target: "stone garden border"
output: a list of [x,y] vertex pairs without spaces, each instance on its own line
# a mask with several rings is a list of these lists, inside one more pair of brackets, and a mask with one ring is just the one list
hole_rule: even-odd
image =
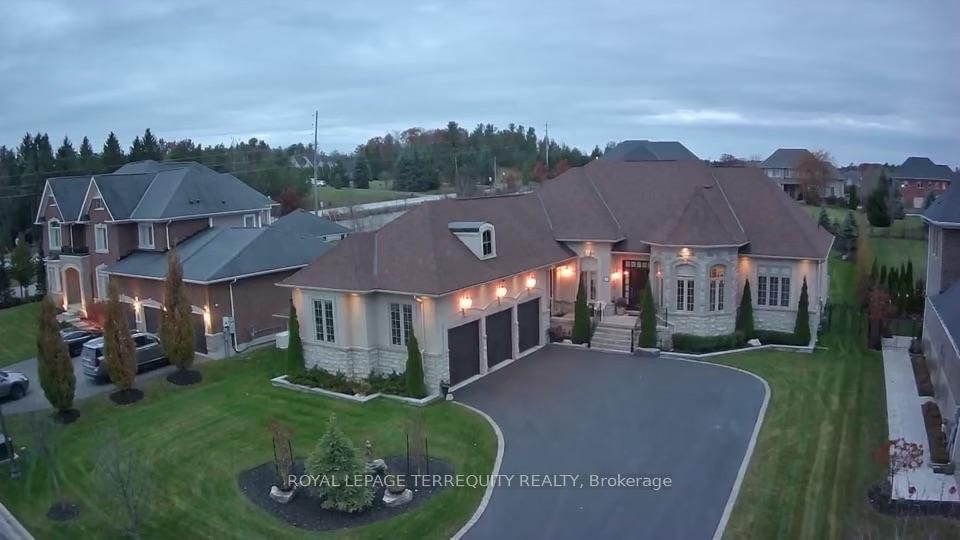
[[399,401],[413,406],[422,407],[441,399],[441,394],[433,394],[421,399],[382,393],[375,393],[361,396],[350,394],[346,394],[321,388],[308,386],[292,383],[287,380],[287,375],[282,375],[271,379],[271,383],[274,387],[306,393],[319,395],[358,403],[364,403],[379,397]]

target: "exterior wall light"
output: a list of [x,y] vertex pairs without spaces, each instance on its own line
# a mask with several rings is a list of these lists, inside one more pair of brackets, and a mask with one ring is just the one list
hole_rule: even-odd
[[560,266],[559,271],[561,277],[571,277],[573,274],[573,270],[569,265],[565,265],[561,267]]
[[209,306],[204,306],[203,311],[203,319],[206,333],[211,333],[211,316]]
[[469,295],[465,295],[460,298],[459,302],[459,306],[461,313],[465,315],[465,310],[471,309],[472,305],[472,299]]
[[622,272],[620,271],[614,271],[611,275],[611,280],[613,281],[617,281],[621,279],[622,277]]
[[527,289],[532,289],[536,287],[537,282],[535,277],[531,274],[526,280],[525,284]]
[[691,255],[691,250],[688,248],[682,248],[679,253],[681,258],[684,259],[688,259]]
[[495,291],[496,296],[499,304],[502,298],[506,296],[507,290],[504,283],[500,282]]

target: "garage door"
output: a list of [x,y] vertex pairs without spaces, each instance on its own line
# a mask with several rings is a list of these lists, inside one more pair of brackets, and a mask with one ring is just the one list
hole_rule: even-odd
[[205,333],[205,327],[202,314],[192,313],[192,320],[194,329],[195,351],[200,353],[207,354],[207,347]]
[[528,350],[541,344],[540,343],[540,298],[522,303],[518,306],[519,348],[521,352]]
[[487,356],[488,367],[491,367],[512,357],[512,309],[508,309],[486,317],[486,334]]
[[137,330],[136,316],[135,312],[134,305],[130,303],[121,303],[121,310],[123,314],[126,319],[128,326],[131,330]]
[[449,365],[450,371],[450,384],[456,384],[480,372],[479,330],[479,320],[448,330]]
[[143,306],[145,331],[154,334],[158,334],[160,330],[161,316],[161,309],[147,306]]

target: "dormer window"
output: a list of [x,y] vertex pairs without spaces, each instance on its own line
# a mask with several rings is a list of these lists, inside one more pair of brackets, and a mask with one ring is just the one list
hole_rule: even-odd
[[140,223],[138,226],[138,244],[140,249],[154,249],[155,245],[154,240],[154,228],[152,223]]
[[496,237],[494,225],[488,222],[449,222],[448,229],[476,256],[482,260],[489,259],[495,257],[497,253],[496,246]]
[[99,210],[104,209],[104,204],[102,198],[98,197],[92,197],[90,208],[93,210]]

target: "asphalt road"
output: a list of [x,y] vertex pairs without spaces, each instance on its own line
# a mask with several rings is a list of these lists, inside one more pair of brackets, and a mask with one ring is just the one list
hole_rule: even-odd
[[[747,374],[713,365],[658,358],[646,358],[551,345],[455,392],[455,399],[487,412],[499,425],[506,441],[500,475],[515,475],[508,486],[501,479],[479,521],[465,534],[468,539],[524,538],[529,539],[712,539],[729,498],[767,391],[761,381]],[[633,477],[639,486],[598,487],[595,482],[626,482]],[[575,481],[572,477],[529,475],[579,475]]]

